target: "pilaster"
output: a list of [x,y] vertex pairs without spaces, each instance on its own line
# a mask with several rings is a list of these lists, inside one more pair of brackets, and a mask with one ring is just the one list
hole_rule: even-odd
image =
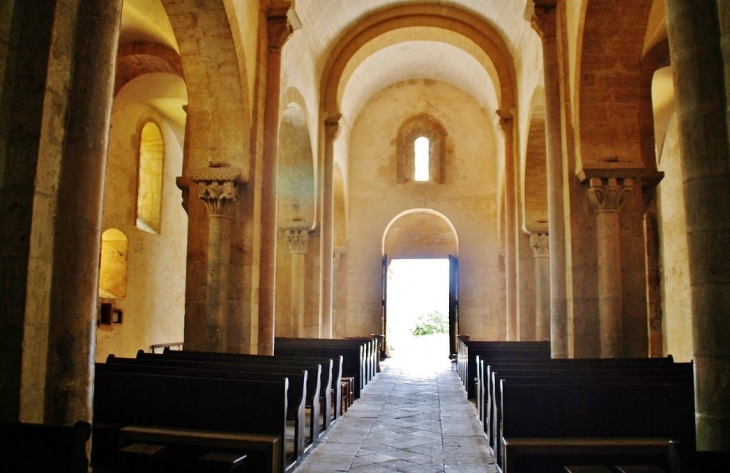
[[516,184],[513,137],[514,118],[511,111],[498,110],[499,126],[503,134],[505,142],[505,162],[504,169],[505,177],[504,181],[505,201],[505,243],[506,265],[506,302],[507,340],[519,340],[519,331],[517,301],[517,223]]
[[328,116],[324,121],[325,153],[324,159],[322,187],[321,253],[321,267],[320,292],[321,296],[319,317],[320,319],[320,338],[332,338],[333,275],[334,207],[334,183],[333,179],[334,165],[334,141],[339,137],[341,113]]

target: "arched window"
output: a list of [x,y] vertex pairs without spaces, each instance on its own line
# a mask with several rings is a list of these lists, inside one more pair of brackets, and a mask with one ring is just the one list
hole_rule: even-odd
[[429,164],[430,150],[428,138],[421,136],[415,140],[414,144],[415,160],[415,168],[414,177],[416,181],[428,181],[430,177],[429,172],[430,167]]
[[111,228],[102,233],[99,284],[99,298],[121,298],[126,296],[127,282],[127,270],[128,238],[121,230]]
[[143,127],[140,135],[138,181],[137,198],[137,213],[136,224],[138,228],[153,233],[160,233],[161,212],[164,153],[164,141],[159,127],[154,122],[147,122]]
[[447,133],[439,121],[427,114],[422,114],[410,118],[403,123],[398,131],[396,155],[397,161],[397,182],[403,184],[413,181],[440,184],[445,183],[445,166],[447,150]]

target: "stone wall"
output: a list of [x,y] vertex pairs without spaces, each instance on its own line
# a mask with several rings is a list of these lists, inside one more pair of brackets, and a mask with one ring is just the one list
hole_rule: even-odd
[[[125,233],[129,241],[126,297],[99,300],[112,303],[114,307],[123,310],[122,324],[98,325],[97,334],[96,361],[104,361],[109,353],[132,358],[139,349],[148,350],[151,344],[183,341],[185,274],[187,235],[187,216],[181,205],[181,194],[174,179],[182,173],[182,148],[174,129],[164,117],[145,105],[133,103],[113,111],[106,176],[102,230],[116,228]],[[165,148],[163,179],[162,217],[159,234],[140,229],[135,224],[136,219],[138,146],[141,124],[150,119],[160,125]]]
[[[349,162],[349,218],[348,241],[347,336],[370,334],[380,330],[381,302],[381,264],[383,235],[389,223],[403,212],[415,209],[431,209],[443,215],[454,225],[459,242],[460,272],[460,330],[477,338],[497,338],[503,331],[504,313],[498,310],[499,281],[496,197],[497,175],[496,137],[492,120],[462,91],[442,82],[415,80],[395,84],[376,94],[365,107],[352,128]],[[440,122],[447,132],[444,184],[412,182],[397,184],[396,157],[397,133],[403,123],[410,118],[426,112]]]

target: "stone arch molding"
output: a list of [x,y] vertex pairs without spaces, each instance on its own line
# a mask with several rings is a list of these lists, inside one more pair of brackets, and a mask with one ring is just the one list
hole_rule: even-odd
[[382,35],[395,30],[412,27],[433,27],[458,33],[470,40],[483,50],[491,60],[494,67],[485,66],[495,85],[500,109],[511,110],[516,107],[515,72],[514,63],[504,40],[500,34],[492,25],[468,12],[455,7],[438,4],[419,4],[398,6],[378,12],[365,18],[343,36],[332,51],[324,69],[321,94],[321,104],[324,118],[336,116],[341,112],[341,83],[345,79],[345,70],[350,62],[364,45]]
[[[242,181],[247,182],[249,177],[250,163],[248,156],[241,153],[242,144],[249,141],[247,132],[250,128],[245,59],[235,16],[227,13],[234,7],[228,6],[228,0],[162,0],[180,49],[180,56],[188,89],[188,121],[196,132],[190,134],[186,141],[190,162],[185,166],[194,167],[205,167],[209,161],[221,161],[242,169]],[[195,123],[205,123],[198,127]]]
[[389,232],[396,222],[405,217],[417,214],[426,214],[442,220],[448,227],[450,229],[454,239],[455,245],[455,252],[454,256],[458,256],[459,252],[459,238],[456,229],[450,219],[443,214],[435,210],[426,208],[414,208],[402,212],[392,218],[385,228],[383,232],[381,244],[381,254],[386,256],[386,242]]

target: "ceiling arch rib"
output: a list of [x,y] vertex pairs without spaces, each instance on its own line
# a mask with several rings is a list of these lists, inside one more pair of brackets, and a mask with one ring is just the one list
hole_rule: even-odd
[[[514,108],[516,101],[514,64],[502,36],[490,25],[470,13],[455,7],[428,4],[401,6],[381,11],[365,18],[344,36],[332,51],[325,67],[322,82],[322,108],[326,115],[333,115],[341,111],[341,89],[347,78],[346,73],[349,67],[356,67],[359,58],[357,53],[367,53],[363,46],[391,32],[403,33],[412,28],[425,28],[429,30],[449,31],[467,38],[481,49],[494,65],[492,72],[497,74],[492,79],[499,98],[498,108],[509,109]],[[392,35],[394,42],[403,42],[397,35]],[[391,45],[384,42],[380,48]]]

